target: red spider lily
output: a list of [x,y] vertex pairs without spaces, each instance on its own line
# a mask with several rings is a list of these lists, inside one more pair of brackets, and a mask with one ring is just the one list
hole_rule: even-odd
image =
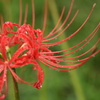
[[[6,35],[9,34],[11,31],[12,30],[8,31],[8,29],[6,32],[6,29],[7,27],[2,29],[5,29],[1,31],[5,31],[5,33],[3,33],[1,34],[0,39],[0,99],[4,99],[6,94],[7,94],[8,87],[7,84],[8,82],[7,77],[7,73],[8,69],[9,69],[12,75],[17,82],[21,82],[31,85],[33,85],[33,83],[30,83],[23,80],[17,76],[13,69],[14,68],[15,68],[27,65],[27,64],[31,64],[36,65],[36,68],[34,66],[34,70],[38,70],[39,72],[38,74],[39,82],[34,83],[34,85],[38,86],[37,88],[41,87],[40,85],[42,84],[44,77],[43,79],[43,75],[42,77],[43,73],[42,70],[37,62],[37,61],[29,59],[30,58],[26,55],[21,54],[26,50],[29,50],[29,48],[23,44],[14,54],[11,58],[11,55],[9,55],[9,50],[8,46],[10,46],[11,48],[12,44],[14,45],[16,44],[15,40],[16,42],[16,39],[14,39],[11,38],[13,37],[15,38],[16,36],[16,32],[12,31],[12,33],[14,33],[13,36],[9,37],[9,36]],[[9,28],[9,22],[8,22],[3,25],[4,27],[7,23]],[[13,25],[15,24],[11,23],[10,22],[10,26],[11,24]],[[18,38],[17,36],[17,41],[18,40],[21,41]],[[6,33],[8,34],[5,35],[5,34]],[[36,69],[37,67],[39,69]],[[10,40],[12,39],[12,41]],[[39,84],[40,82],[41,84]],[[28,59],[30,60],[27,60]]]
[[[4,99],[6,94],[7,94],[8,87],[7,84],[8,83],[7,78],[7,73],[8,69],[9,69],[12,75],[17,82],[21,82],[31,85],[33,85],[33,83],[30,83],[23,80],[19,77],[18,76],[13,69],[14,68],[20,67],[30,64],[36,65],[34,66],[37,66],[32,69],[37,70],[38,70],[38,75],[39,81],[35,83],[34,82],[34,87],[39,88],[37,89],[41,88],[44,78],[44,74],[41,68],[35,59],[35,58],[33,59],[31,58],[26,54],[30,53],[28,45],[27,47],[25,42],[24,44],[24,42],[21,38],[21,37],[18,32],[20,32],[20,26],[17,24],[9,22],[5,22],[3,25],[2,29],[2,33],[0,35],[0,99]],[[11,56],[9,52],[9,47],[13,47],[14,45],[18,44],[19,46],[18,50],[14,51],[16,52]],[[13,31],[14,26],[15,26],[19,29],[17,31]],[[29,52],[25,53],[23,52],[25,51],[28,50]],[[14,33],[11,35],[9,34]]]
[[[98,31],[100,25],[98,24],[91,34],[79,43],[74,46],[71,47],[64,50],[58,51],[53,51],[48,48],[49,47],[57,45],[67,41],[68,40],[77,34],[83,27],[86,23],[90,17],[95,6],[95,3],[93,6],[89,14],[86,19],[80,27],[72,34],[68,37],[58,42],[52,43],[50,43],[48,42],[58,37],[59,36],[71,25],[75,18],[78,13],[78,10],[77,10],[72,19],[68,24],[63,30],[59,30],[62,28],[63,28],[69,17],[71,13],[73,5],[74,0],[72,0],[72,1],[68,14],[65,19],[64,21],[59,28],[57,28],[59,25],[64,13],[65,8],[63,8],[61,15],[56,25],[52,31],[48,35],[44,37],[44,33],[46,25],[46,22],[47,8],[46,8],[45,13],[44,20],[43,28],[42,30],[38,29],[34,29],[35,16],[34,15],[34,6],[32,2],[33,11],[32,26],[28,24],[26,24],[27,11],[26,9],[26,14],[25,18],[24,23],[25,24],[21,25],[21,13],[20,16],[19,24],[8,22],[4,23],[1,32],[2,32],[0,35],[0,52],[1,56],[0,61],[0,92],[2,96],[1,95],[0,99],[3,99],[4,98],[7,91],[7,77],[6,79],[7,73],[7,69],[9,69],[10,70],[12,75],[17,82],[22,82],[31,85],[36,88],[39,89],[42,87],[42,84],[44,80],[44,73],[42,69],[39,64],[39,61],[51,68],[54,69],[61,71],[68,71],[73,70],[81,66],[85,63],[92,57],[98,53],[100,51],[95,51],[95,47],[98,43],[100,40],[99,40],[94,44],[92,48],[80,55],[74,57],[68,58],[64,58],[68,55],[72,54],[77,51],[86,46],[94,37]],[[14,71],[13,68],[21,67],[29,64],[31,64],[36,65],[32,67],[33,69],[38,71],[38,82],[34,83],[35,84],[31,83],[25,81],[19,77],[18,76]],[[18,44],[18,50],[16,50],[14,54],[9,58],[8,51],[8,46],[9,48],[17,44]],[[91,52],[91,54],[87,57],[83,59],[78,60],[74,60],[74,59],[79,58],[89,53]],[[58,55],[57,54],[67,51],[72,50],[70,49],[75,49],[72,52],[66,54]],[[69,63],[68,65],[64,65],[60,62]],[[13,30],[15,26],[18,29],[15,31]],[[75,48],[78,46],[80,46],[80,47],[76,49]],[[10,37],[10,33],[12,33],[11,35]],[[44,7],[47,7],[47,4],[46,6]]]
[[[47,12],[47,5],[45,5],[45,9],[44,20],[43,28],[42,30],[38,29],[34,29],[35,18],[34,7],[33,2],[32,5],[33,13],[32,26],[25,24],[22,25],[17,31],[19,36],[22,40],[23,44],[29,49],[26,54],[26,55],[29,59],[34,60],[38,63],[38,61],[39,61],[51,68],[54,69],[62,71],[69,71],[77,68],[81,66],[85,63],[93,56],[99,52],[100,51],[95,51],[95,46],[98,44],[99,40],[94,44],[94,46],[84,53],[75,57],[69,58],[62,58],[75,52],[86,46],[94,37],[98,31],[100,25],[98,24],[97,26],[90,35],[83,40],[79,43],[72,47],[68,48],[64,50],[58,51],[51,51],[48,47],[54,46],[62,43],[68,40],[77,34],[83,27],[86,23],[90,17],[95,6],[95,3],[93,6],[89,14],[86,19],[80,27],[72,34],[68,37],[58,42],[52,43],[46,43],[58,37],[59,36],[71,25],[75,18],[78,13],[78,10],[77,10],[72,19],[68,24],[63,30],[59,30],[64,26],[68,19],[71,13],[73,5],[74,0],[72,0],[68,14],[65,19],[64,21],[59,28],[57,28],[59,25],[61,20],[64,13],[65,8],[63,8],[61,15],[56,25],[52,31],[48,35],[44,37],[44,33],[46,25],[46,21],[47,17],[46,18]],[[69,53],[60,55],[54,55],[56,54],[65,52],[77,47],[77,46],[81,46],[79,48]],[[74,59],[79,58],[89,53],[91,51],[93,52],[87,57],[83,59],[78,60],[74,60]],[[41,85],[40,80],[37,85],[37,83],[33,86],[39,89]],[[36,67],[32,68],[39,71],[39,74],[42,70],[43,73],[42,68],[41,71],[40,70],[40,66],[39,69],[36,65]],[[60,62],[71,63],[68,65],[64,65],[60,64]],[[43,79],[43,74],[41,74],[41,75]],[[39,80],[42,79],[39,76]],[[26,18],[25,21],[26,23]],[[59,62],[59,65],[58,63]]]

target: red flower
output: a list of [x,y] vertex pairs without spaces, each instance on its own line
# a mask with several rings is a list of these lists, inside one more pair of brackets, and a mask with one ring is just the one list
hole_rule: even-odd
[[[21,45],[22,46],[26,46],[24,47],[28,48],[25,56],[26,56],[26,58],[32,62],[34,61],[36,62],[32,64],[34,64],[37,66],[33,67],[34,70],[38,70],[38,83],[37,81],[34,85],[34,87],[39,88],[41,87],[43,82],[44,76],[44,74],[41,67],[39,65],[38,61],[39,61],[51,68],[54,69],[62,71],[69,71],[77,68],[81,66],[85,63],[93,56],[99,52],[100,51],[96,51],[95,46],[98,44],[99,40],[94,44],[94,46],[84,53],[75,57],[69,58],[61,58],[74,53],[79,50],[85,46],[91,41],[98,31],[100,25],[98,24],[97,26],[90,35],[83,40],[81,42],[70,48],[64,49],[66,50],[57,51],[53,51],[48,48],[52,46],[58,45],[68,40],[77,34],[83,27],[86,23],[90,17],[95,6],[95,3],[93,6],[89,14],[86,19],[80,27],[72,34],[68,37],[58,42],[53,43],[49,43],[47,42],[51,41],[61,35],[71,24],[74,20],[76,16],[78,13],[78,11],[77,11],[72,19],[65,28],[61,30],[61,28],[63,28],[69,17],[73,6],[73,1],[75,0],[72,0],[72,1],[68,14],[65,19],[64,21],[59,28],[56,27],[58,27],[64,13],[64,7],[63,9],[60,17],[58,21],[58,22],[54,28],[48,35],[44,37],[44,32],[46,24],[46,20],[47,10],[45,10],[44,25],[42,30],[38,29],[34,29],[34,23],[33,21],[32,26],[28,25],[29,24],[24,24],[19,27],[17,31],[17,33],[20,39],[22,40]],[[83,59],[77,60],[73,60],[77,58],[79,58],[78,59],[83,56],[89,53],[91,50],[91,54],[87,57]],[[75,50],[71,52],[66,54],[58,55],[56,54],[62,53],[66,51],[70,50],[75,48]],[[62,63],[62,62],[67,63],[71,63],[67,65],[60,64]],[[34,12],[33,15],[33,19],[31,20],[34,20]],[[76,48],[77,46],[81,46],[77,49]]]
[[[1,56],[0,61],[0,94],[2,95],[0,98],[1,99],[3,99],[4,98],[7,91],[7,77],[6,79],[7,73],[7,69],[9,69],[10,70],[12,75],[17,82],[22,82],[33,86],[39,89],[42,87],[42,84],[44,80],[44,73],[38,62],[40,61],[41,62],[51,68],[54,69],[61,71],[68,71],[73,70],[81,66],[89,60],[92,56],[96,55],[99,51],[96,51],[95,46],[98,44],[99,40],[94,44],[94,46],[84,53],[75,57],[69,58],[61,58],[66,56],[72,54],[87,45],[94,37],[98,31],[100,25],[98,24],[91,34],[79,43],[72,47],[68,48],[64,50],[59,51],[53,51],[49,49],[49,47],[58,45],[64,42],[65,42],[77,34],[82,28],[86,23],[91,15],[94,8],[95,4],[94,4],[92,9],[86,19],[80,27],[72,34],[68,37],[60,41],[53,43],[49,43],[49,41],[51,41],[61,35],[71,24],[74,20],[76,16],[78,13],[78,11],[77,10],[74,16],[67,26],[63,29],[61,30],[59,29],[63,28],[69,17],[72,9],[73,3],[73,1],[72,1],[68,14],[65,19],[64,21],[59,28],[56,27],[58,27],[64,13],[64,7],[63,9],[60,17],[58,21],[58,22],[54,28],[48,35],[44,37],[44,33],[46,22],[46,12],[45,14],[45,18],[44,25],[42,30],[38,29],[34,29],[34,23],[32,26],[28,24],[19,25],[15,23],[9,22],[4,23],[2,28],[2,32],[0,35],[0,52]],[[35,84],[31,83],[25,81],[19,77],[18,76],[13,70],[13,68],[21,67],[27,65],[30,64],[36,65],[32,67],[33,70],[37,70],[38,72],[38,82],[34,83]],[[18,47],[18,51],[17,49],[14,54],[10,57],[8,48],[9,48],[16,45],[17,43]],[[92,53],[87,57],[83,59],[78,60],[74,60],[74,59],[79,58],[89,53],[90,52]],[[76,50],[66,54],[60,54],[71,49],[74,49]],[[13,30],[15,26],[18,29],[15,31]],[[63,62],[66,63],[66,65],[62,64]],[[80,47],[76,49],[77,46],[81,46]],[[67,62],[68,63],[70,64],[67,65]],[[81,44],[84,43],[83,45]]]
[[[30,83],[25,81],[19,77],[18,76],[14,71],[13,68],[21,67],[26,65],[30,64],[37,65],[32,69],[37,70],[38,70],[38,75],[39,81],[35,83],[34,84],[35,87],[39,89],[40,88],[41,88],[43,80],[44,80],[43,74],[44,76],[44,74],[41,68],[35,59],[30,58],[30,56],[28,55],[30,51],[28,46],[26,44],[21,37],[18,32],[20,31],[20,26],[14,23],[10,22],[6,22],[5,24],[4,22],[2,29],[2,33],[0,35],[0,99],[4,99],[7,93],[8,88],[7,83],[8,83],[7,74],[8,69],[9,69],[12,75],[17,82],[21,82],[31,85],[33,85],[33,83]],[[16,45],[17,43],[18,45],[18,51],[17,49],[11,57],[10,51],[10,47],[12,47]],[[19,31],[13,31],[14,26],[17,26],[18,30]],[[25,53],[23,52],[27,50],[27,51],[29,52]]]

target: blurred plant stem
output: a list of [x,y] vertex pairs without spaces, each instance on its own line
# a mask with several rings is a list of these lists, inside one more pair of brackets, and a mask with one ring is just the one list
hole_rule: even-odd
[[[77,97],[77,100],[85,100],[85,99],[82,89],[79,78],[78,77],[76,70],[72,70],[74,71],[69,72],[70,77],[72,82],[72,84],[74,88],[75,93]],[[56,24],[59,18],[59,14],[57,8],[57,4],[56,6],[55,0],[48,0],[48,3],[51,14],[54,22],[54,24]],[[69,46],[67,42],[64,42],[61,46],[62,50],[66,50],[64,49],[69,48]],[[61,37],[58,38],[61,40],[65,38],[67,36],[63,33]],[[73,55],[68,56],[71,58],[72,56]],[[61,23],[60,22],[60,24],[61,24]]]
[[9,70],[8,71],[8,75],[7,73],[8,79],[8,97],[7,95],[8,100],[15,100],[14,97],[14,88],[13,90],[14,84],[13,83],[12,76]]
[[[11,74],[9,70],[8,73],[8,99],[11,100],[20,100],[19,97],[18,85],[15,79]],[[11,58],[11,52],[8,46],[7,51],[9,61]],[[15,67],[14,69],[13,67],[13,71],[16,73]],[[14,86],[14,90],[13,88]]]
[[[14,76],[13,78],[14,89],[15,99],[16,100],[20,100],[19,93],[18,85],[15,79],[14,80]],[[16,74],[16,69],[14,68],[13,69],[13,70]]]
[[[16,80],[14,79],[9,70],[8,71],[8,100],[21,100],[19,99],[18,86]],[[13,68],[13,70],[14,70],[14,69]],[[14,87],[14,88],[13,89],[13,87]]]

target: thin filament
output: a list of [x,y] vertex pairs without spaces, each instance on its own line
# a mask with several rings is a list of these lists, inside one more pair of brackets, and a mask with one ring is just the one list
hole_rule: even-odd
[[26,24],[28,15],[28,4],[26,4],[26,5],[25,9],[26,7],[25,12],[24,23],[25,24]]
[[45,4],[44,11],[44,16],[43,27],[42,32],[44,33],[46,27],[47,17],[47,8],[48,10],[47,4],[47,0],[45,0]]
[[[59,20],[58,21],[59,23],[55,24],[57,25],[56,27],[54,27],[54,29],[50,32],[51,34],[49,35],[49,37],[55,34],[64,26],[68,19],[70,15],[71,14],[72,8],[74,3],[74,0],[72,0],[68,13],[63,23],[62,24],[56,31],[55,30],[57,26],[59,25],[60,22],[59,22]],[[54,31],[55,31],[55,32]]]
[[68,40],[77,34],[83,27],[86,23],[90,17],[94,8],[96,4],[94,4],[89,14],[86,19],[80,27],[72,34],[68,37],[58,42],[52,43],[44,43],[43,45],[48,47],[57,45],[62,43]]
[[34,30],[35,22],[35,9],[34,4],[34,0],[32,0],[32,27]]
[[20,8],[19,19],[19,25],[21,25],[22,21],[22,0],[20,0]]

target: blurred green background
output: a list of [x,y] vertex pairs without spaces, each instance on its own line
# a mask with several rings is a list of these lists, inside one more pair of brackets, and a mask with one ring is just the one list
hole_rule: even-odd
[[[31,86],[24,84],[18,84],[19,86],[20,100],[100,100],[100,53],[93,57],[85,64],[81,67],[75,70],[76,71],[66,72],[58,71],[51,69],[48,67],[41,64],[42,69],[43,68],[45,75],[45,80],[42,89],[39,90],[31,87]],[[73,10],[69,20],[70,21],[73,15],[78,8],[80,11],[72,25],[63,33],[66,34],[66,37],[73,33],[73,32],[79,28],[79,27],[84,21],[89,13],[91,9],[93,4],[95,3],[97,4],[94,10],[92,15],[87,23],[78,34],[71,39],[67,41],[67,43],[70,47],[80,42],[81,41],[90,34],[100,21],[100,1],[98,0],[75,0]],[[4,18],[4,21],[10,21],[18,23],[19,15],[19,0],[0,0],[0,14],[2,14]],[[68,11],[71,1],[72,0],[47,0],[49,4],[48,11],[47,25],[46,29],[45,34],[49,34],[49,33],[53,28],[55,25],[56,20],[53,19],[52,14],[57,12],[51,12],[50,9],[51,8],[55,10],[53,5],[50,5],[51,1],[53,1],[53,2],[57,8],[58,12],[59,16],[64,5],[66,8],[65,13],[63,18],[65,18],[66,15]],[[36,19],[35,28],[39,28],[42,29],[43,23],[44,4],[44,0],[34,0],[35,9],[36,15]],[[34,82],[38,79],[37,78],[36,72],[31,70],[32,69],[26,66],[27,67],[19,68],[17,70],[18,75],[28,81]],[[23,7],[23,18],[24,20],[25,9],[25,5],[28,4],[28,17],[27,24],[31,24],[32,13],[31,12],[31,0],[24,0],[22,1]],[[95,37],[93,39],[88,45],[78,52],[72,54],[72,56],[76,56],[83,53],[87,50],[92,47],[99,37],[100,36],[99,31]],[[50,49],[57,50],[58,50],[59,46],[57,47],[57,46]],[[9,100],[7,97],[5,100]],[[58,40],[54,40],[53,42],[54,42]],[[62,19],[62,23],[63,21],[64,19]],[[12,100],[14,99],[9,99]]]

